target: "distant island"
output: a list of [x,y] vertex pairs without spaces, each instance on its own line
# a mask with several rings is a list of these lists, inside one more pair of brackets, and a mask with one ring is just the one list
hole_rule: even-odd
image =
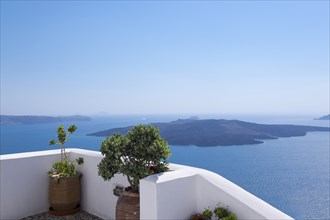
[[330,114],[324,116],[314,119],[317,120],[330,120]]
[[[186,119],[184,120],[181,119],[167,123],[151,123],[159,129],[162,136],[170,145],[181,145],[210,146],[227,146],[236,145],[257,144],[264,143],[260,140],[271,139],[276,139],[282,137],[289,137],[304,136],[307,132],[314,131],[322,131],[329,132],[329,128],[327,127],[304,126],[296,125],[270,125],[253,123],[236,120],[224,120],[222,119],[218,120],[212,119],[206,120]],[[126,134],[133,126],[128,126],[130,127],[115,128],[90,134],[87,135],[91,136],[109,136],[115,133]]]
[[23,116],[4,115],[0,115],[0,123],[1,125],[18,124],[43,124],[48,123],[67,122],[86,121],[90,121],[91,119],[90,117],[77,115],[71,116],[60,116],[56,117],[48,116],[27,116],[29,115]]

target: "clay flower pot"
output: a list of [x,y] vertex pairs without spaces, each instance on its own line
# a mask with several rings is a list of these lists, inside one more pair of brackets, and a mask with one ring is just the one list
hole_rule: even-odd
[[140,219],[140,198],[139,193],[135,193],[129,192],[124,190],[120,196],[117,201],[116,210],[116,219],[119,220],[125,219],[136,220]]
[[58,178],[54,177],[50,177],[49,192],[49,202],[51,206],[51,208],[55,211],[60,211],[71,210],[76,209],[80,201],[80,179],[82,175],[80,173],[76,173],[78,174],[72,177],[64,177]]

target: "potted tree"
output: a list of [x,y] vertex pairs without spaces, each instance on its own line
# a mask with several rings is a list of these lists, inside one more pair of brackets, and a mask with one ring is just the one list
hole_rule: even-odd
[[116,133],[106,139],[102,142],[100,151],[104,157],[103,158],[98,165],[98,173],[105,181],[111,179],[116,174],[121,173],[126,176],[129,183],[129,185],[121,194],[117,202],[116,209],[116,219],[139,219],[140,208],[139,195],[139,180],[147,176],[155,173],[167,171],[168,169],[168,165],[167,160],[171,153],[167,143],[160,135],[158,129],[151,125],[137,125],[130,130],[126,136]]
[[78,173],[75,169],[75,163],[82,164],[83,162],[83,158],[79,158],[74,161],[69,161],[66,154],[65,149],[65,144],[69,139],[69,135],[75,132],[77,128],[75,125],[71,125],[66,131],[63,125],[57,128],[57,132],[58,140],[50,140],[49,144],[52,145],[59,144],[61,148],[61,160],[57,162],[53,163],[51,170],[48,173],[50,179],[49,188],[49,202],[51,206],[50,211],[55,215],[67,215],[76,213],[79,209],[80,195],[80,181],[81,173]]

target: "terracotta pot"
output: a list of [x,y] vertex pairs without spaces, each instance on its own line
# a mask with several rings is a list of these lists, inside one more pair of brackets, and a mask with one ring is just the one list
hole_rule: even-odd
[[140,198],[138,193],[133,193],[125,191],[123,191],[119,198],[118,197],[116,208],[116,220],[126,220],[124,219],[136,220],[140,219]]
[[51,206],[51,207],[54,211],[61,210],[70,210],[75,209],[78,205],[80,201],[80,180],[81,174],[77,172],[77,175],[72,177],[58,178],[50,177],[49,192],[49,202]]
[[203,216],[200,214],[195,214],[191,216],[190,220],[204,220]]

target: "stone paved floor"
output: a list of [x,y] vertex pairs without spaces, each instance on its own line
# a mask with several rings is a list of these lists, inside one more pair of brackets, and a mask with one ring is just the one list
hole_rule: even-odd
[[79,211],[78,213],[70,216],[56,216],[52,215],[48,212],[41,213],[36,215],[26,217],[21,220],[102,220],[102,219],[98,217],[88,213],[84,211]]

